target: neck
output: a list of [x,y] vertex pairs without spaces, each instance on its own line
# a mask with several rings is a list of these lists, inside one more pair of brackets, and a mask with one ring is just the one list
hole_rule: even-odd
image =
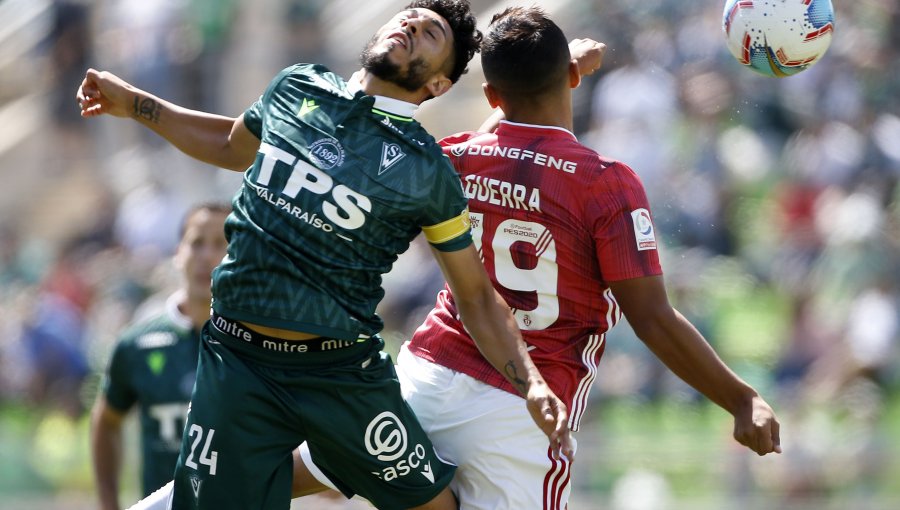
[[362,91],[371,96],[382,96],[407,102],[419,105],[428,98],[427,93],[422,90],[414,92],[411,92],[393,83],[382,79],[364,69],[362,69],[353,75],[360,83]]
[[561,127],[570,131],[574,131],[572,99],[570,94],[559,94],[557,98],[549,100],[545,98],[532,102],[504,102],[501,106],[507,120],[518,123]]
[[187,292],[184,297],[178,304],[178,308],[181,313],[188,317],[194,328],[198,329],[210,318],[210,309],[211,303],[209,298],[203,299],[190,298]]

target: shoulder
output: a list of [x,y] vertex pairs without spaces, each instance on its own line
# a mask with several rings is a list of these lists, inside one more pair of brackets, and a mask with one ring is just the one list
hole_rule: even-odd
[[621,161],[603,156],[588,148],[592,156],[591,159],[595,161],[598,168],[598,173],[604,177],[609,178],[626,179],[632,181],[640,181],[639,177],[629,164]]
[[119,338],[117,350],[140,350],[156,348],[171,345],[177,342],[181,328],[175,324],[167,312],[162,312],[142,320],[133,323],[124,330]]
[[336,74],[323,65],[317,64],[299,63],[286,68],[279,73],[273,81],[282,84],[289,84],[293,86],[311,90],[316,90],[327,93],[341,95],[350,95],[347,91],[347,83],[342,77]]
[[621,189],[643,189],[643,183],[638,174],[627,164],[621,161],[604,156],[593,150],[581,144],[577,144],[579,149],[572,152],[578,159],[579,166],[583,166],[593,186],[612,190]]
[[[449,166],[449,162],[443,154],[441,147],[432,135],[416,120],[404,121],[393,121],[388,117],[383,117],[379,123],[382,127],[392,132],[394,136],[390,137],[393,142],[386,140],[383,145],[383,151],[395,150],[397,155],[401,154],[413,156],[409,161],[420,167],[440,167]],[[386,152],[383,157],[387,156]]]

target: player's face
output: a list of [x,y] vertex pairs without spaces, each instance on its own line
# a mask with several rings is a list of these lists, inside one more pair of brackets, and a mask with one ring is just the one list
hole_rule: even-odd
[[416,8],[399,13],[378,31],[368,43],[361,56],[363,68],[380,78],[395,84],[411,92],[421,89],[430,78],[441,71],[451,54],[453,42],[451,28],[445,19],[436,13],[427,9]]
[[227,243],[224,234],[225,213],[202,209],[194,212],[187,220],[184,234],[177,248],[174,260],[184,276],[186,288],[189,298],[194,299],[210,299],[211,272],[221,261],[226,254]]

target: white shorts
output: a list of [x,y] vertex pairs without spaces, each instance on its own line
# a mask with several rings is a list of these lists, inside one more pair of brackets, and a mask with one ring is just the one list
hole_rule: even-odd
[[[548,439],[533,421],[522,398],[485,384],[471,377],[412,355],[404,344],[398,357],[397,371],[404,398],[412,407],[441,458],[459,466],[451,486],[459,499],[462,510],[533,509],[554,510],[566,508],[571,489],[570,480],[570,463],[566,458],[552,459]],[[326,485],[333,485],[311,463],[309,452],[301,447],[301,456],[314,475]]]
[[548,510],[565,509],[570,493],[570,463],[566,458],[552,459],[548,439],[533,421],[522,398],[481,382],[469,376],[427,361],[412,354],[403,346],[399,355],[397,370],[404,398],[412,407],[441,457],[459,466],[451,487],[460,499],[461,508],[467,510],[493,510],[503,508],[540,509]]

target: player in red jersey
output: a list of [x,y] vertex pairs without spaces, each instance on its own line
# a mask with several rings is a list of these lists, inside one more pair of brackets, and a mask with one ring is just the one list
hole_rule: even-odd
[[[577,431],[604,346],[605,335],[624,313],[640,338],[672,371],[734,416],[734,438],[760,455],[780,451],[779,425],[771,408],[753,389],[727,368],[696,329],[669,304],[660,267],[650,209],[639,177],[623,163],[604,158],[578,143],[572,132],[571,88],[578,86],[580,75],[595,71],[602,59],[602,45],[589,40],[574,40],[571,54],[562,31],[537,8],[513,8],[495,16],[482,48],[486,96],[507,117],[494,132],[492,120],[479,131],[446,138],[442,143],[461,176],[469,201],[475,242],[494,285],[512,308],[532,358],[553,390],[570,408],[569,428]],[[518,395],[492,372],[459,320],[455,299],[447,289],[439,294],[436,306],[399,355],[397,370],[403,392],[442,458],[459,465],[452,486],[462,509],[565,509],[570,491],[570,459],[553,457],[545,436],[535,428]],[[302,445],[295,461],[294,496],[309,494],[332,485]]]
[[[602,58],[602,45],[590,40],[573,40],[571,53],[583,56],[573,61],[563,32],[537,8],[511,8],[494,17],[481,49],[487,99],[507,117],[497,127],[444,138],[442,145],[461,177],[469,201],[474,240],[494,285],[512,309],[532,357],[554,392],[568,404],[571,430],[577,432],[605,344],[605,335],[624,314],[640,338],[674,373],[734,416],[734,439],[761,455],[780,451],[779,424],[770,406],[722,362],[698,331],[670,305],[663,280],[650,208],[640,179],[627,165],[601,156],[578,142],[573,130],[571,90],[584,74],[595,71]],[[566,508],[570,487],[569,459],[553,457],[543,436],[534,428],[513,388],[486,362],[460,321],[454,296],[446,289],[438,295],[436,306],[398,356],[398,371],[405,398],[413,408],[442,458],[459,465],[453,486],[463,509],[530,508]],[[301,467],[295,476],[295,493],[309,492],[310,479]],[[302,460],[315,471],[310,454],[301,447]]]

